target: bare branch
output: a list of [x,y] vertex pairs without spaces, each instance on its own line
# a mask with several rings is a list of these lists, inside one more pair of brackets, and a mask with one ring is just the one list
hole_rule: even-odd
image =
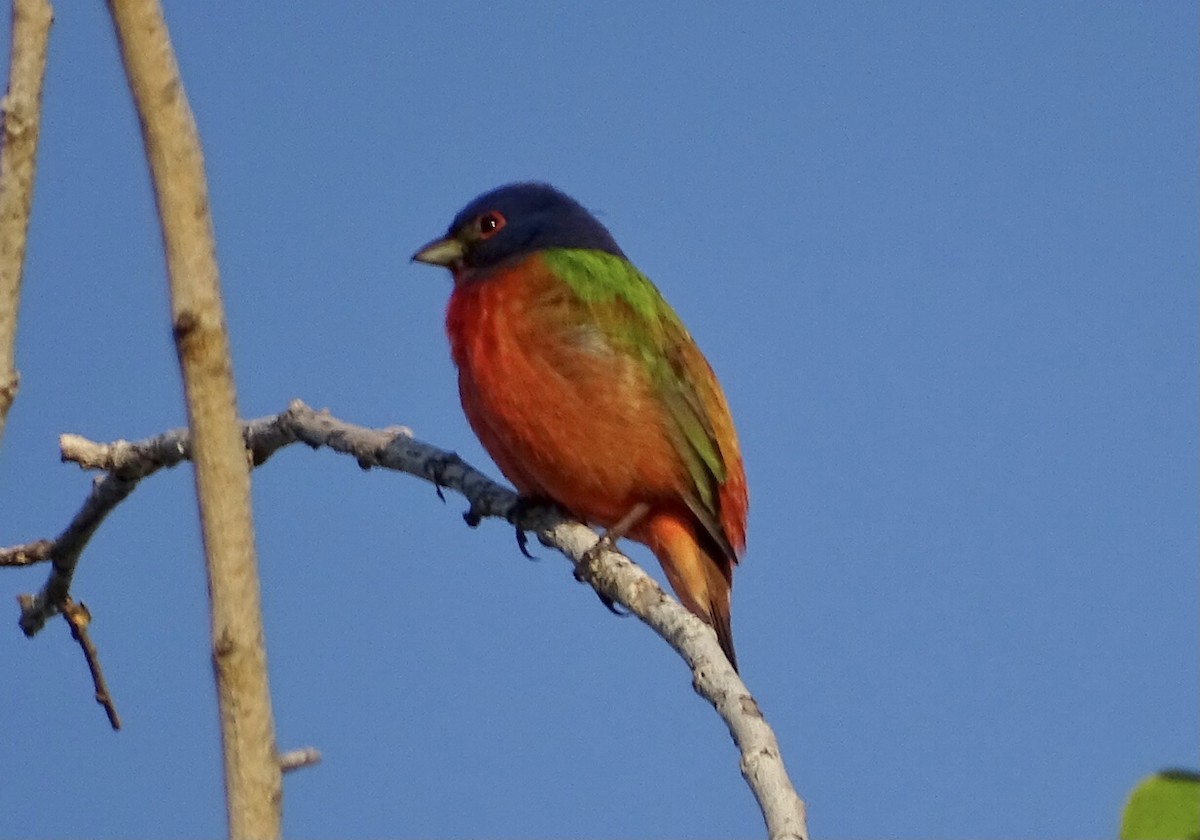
[[30,556],[39,555],[52,562],[52,571],[41,591],[36,595],[23,597],[20,627],[26,635],[31,637],[39,632],[49,618],[61,611],[66,602],[77,563],[86,544],[109,512],[128,496],[136,485],[136,480],[127,480],[114,474],[108,474],[93,481],[93,487],[81,508],[64,531],[45,549],[46,541],[0,551],[0,556],[9,554]]
[[113,730],[119,730],[121,724],[99,663],[98,653],[88,634],[88,629],[91,619],[91,614],[82,602],[76,602],[68,598],[63,606],[62,614],[71,628],[72,636],[80,645],[86,659],[92,678],[95,691],[95,699],[104,709]]
[[[130,494],[140,480],[164,467],[172,467],[191,458],[191,439],[187,429],[176,429],[136,443],[120,440],[107,444],[98,444],[78,435],[64,434],[59,439],[62,460],[75,462],[85,469],[106,471],[106,475],[97,478],[89,495],[67,528],[54,540],[41,540],[0,549],[0,566],[26,566],[48,561],[53,563],[52,572],[38,594],[21,596],[22,611],[19,623],[26,636],[36,635],[49,619],[61,611],[67,597],[76,566],[84,548],[103,519]],[[259,464],[281,446],[297,440],[283,429],[286,414],[241,424],[244,444]]]
[[0,566],[21,567],[31,565],[49,560],[51,551],[55,544],[53,540],[43,539],[28,544],[0,549]]
[[[804,807],[787,774],[776,738],[748,689],[726,659],[712,630],[667,594],[648,574],[622,554],[610,549],[594,550],[600,540],[593,530],[553,509],[522,507],[513,491],[491,480],[455,454],[414,439],[408,429],[369,429],[348,424],[295,400],[283,414],[243,423],[243,440],[256,466],[282,447],[298,441],[315,448],[324,446],[353,457],[362,468],[380,467],[407,473],[461,493],[470,503],[464,518],[473,525],[486,517],[504,519],[536,534],[543,544],[557,549],[573,562],[577,575],[599,593],[628,609],[668,642],[692,669],[694,689],[721,714],[740,752],[740,770],[759,803],[771,838],[807,838]],[[176,430],[136,443],[95,444],[75,436],[63,436],[63,457],[94,469],[114,469],[141,476],[189,457],[190,447],[186,430]],[[0,553],[29,551],[24,545]]]
[[141,128],[161,225],[170,291],[172,324],[194,446],[193,463],[210,596],[212,652],[221,729],[229,836],[236,838],[273,838],[281,834],[282,779],[276,751],[254,544],[249,469],[241,446],[229,344],[220,292],[213,231],[200,143],[158,0],[109,0],[108,4]]
[[322,757],[320,752],[312,747],[306,747],[285,752],[278,757],[281,772],[287,773],[320,763]]
[[15,343],[18,307],[32,198],[40,124],[40,111],[49,32],[53,17],[52,7],[46,0],[14,0],[12,11],[9,86],[3,101],[3,151],[0,155],[0,438],[3,434],[7,415],[19,388],[19,377],[15,368]]

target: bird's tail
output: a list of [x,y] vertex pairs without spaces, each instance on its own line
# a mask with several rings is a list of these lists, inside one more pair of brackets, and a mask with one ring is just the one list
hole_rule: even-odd
[[695,531],[691,524],[671,514],[660,514],[646,524],[647,542],[659,560],[669,582],[683,605],[715,630],[719,644],[736,671],[738,667],[733,641],[731,623],[731,597],[732,563],[721,556],[715,556],[697,540]]

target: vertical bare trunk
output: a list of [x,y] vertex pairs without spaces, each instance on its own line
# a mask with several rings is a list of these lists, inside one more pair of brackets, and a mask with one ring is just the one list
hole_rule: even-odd
[[180,78],[158,0],[108,0],[140,122],[160,216],[170,287],[172,323],[185,389],[212,609],[212,644],[224,753],[229,833],[232,838],[277,838],[280,832],[281,782],[269,695],[250,503],[249,467],[238,424],[231,361],[219,290],[218,273],[199,139]]
[[46,0],[13,0],[9,85],[3,104],[3,150],[0,156],[0,439],[19,384],[19,378],[15,366],[15,343],[21,283],[32,199],[40,121],[40,111],[49,31],[53,18],[52,8]]

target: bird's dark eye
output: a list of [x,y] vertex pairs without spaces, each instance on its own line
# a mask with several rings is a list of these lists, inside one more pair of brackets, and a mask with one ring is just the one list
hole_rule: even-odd
[[480,216],[476,222],[476,227],[480,238],[485,240],[493,236],[505,226],[506,221],[503,215],[497,211],[490,211]]

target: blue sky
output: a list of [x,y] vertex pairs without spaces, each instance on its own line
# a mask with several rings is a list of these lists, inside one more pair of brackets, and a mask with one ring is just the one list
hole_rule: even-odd
[[[462,417],[441,323],[449,277],[407,259],[478,192],[513,179],[548,179],[594,209],[681,314],[722,379],[739,429],[751,490],[750,544],[734,588],[734,624],[744,676],[775,729],[817,835],[828,837],[1113,837],[1123,796],[1144,773],[1197,761],[1197,7],[1190,3],[663,4],[210,4],[168,3],[166,12],[204,143],[242,414],[274,414],[296,397],[364,426],[400,424],[494,472]],[[761,831],[727,734],[668,647],[632,619],[616,620],[548,549],[525,561],[502,523],[464,528],[461,502],[407,476],[360,472],[350,459],[295,448],[255,473],[256,522],[279,745],[319,747],[325,763],[286,779],[285,831],[295,837],[747,837]],[[51,837],[211,837],[225,828],[203,574],[188,466],[149,479],[97,533],[76,577],[126,729],[110,733],[65,625],[24,640],[12,598],[42,584],[44,569],[3,573],[12,624],[1,641],[0,834]],[[0,448],[0,545],[54,535],[77,509],[90,478],[57,459],[57,434],[140,438],[183,423],[158,232],[135,119],[102,4],[58,4],[17,354],[23,384]]]

